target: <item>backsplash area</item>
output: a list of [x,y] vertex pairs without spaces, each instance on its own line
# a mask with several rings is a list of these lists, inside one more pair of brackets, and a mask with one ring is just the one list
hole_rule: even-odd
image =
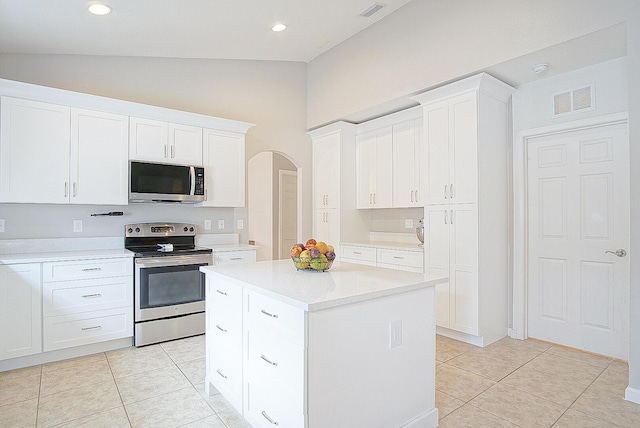
[[[423,218],[424,208],[396,208],[392,209],[371,209],[371,232],[411,233],[415,235],[415,229],[418,225],[418,221]],[[413,228],[405,228],[405,220],[412,219],[413,221]]]
[[[0,233],[0,240],[66,238],[124,237],[124,224],[147,222],[180,222],[195,223],[198,234],[209,233],[238,233],[240,242],[247,242],[247,208],[201,208],[190,205],[157,203],[159,204],[132,204],[125,206],[65,205],[11,204],[0,204],[0,218],[4,220],[4,232]],[[123,211],[123,216],[91,216],[91,214],[107,213],[111,211]],[[82,221],[82,232],[74,232],[74,223],[77,219]],[[244,220],[244,229],[236,230],[237,220]],[[205,230],[204,225],[205,220],[211,220],[211,229]],[[224,220],[224,229],[218,229],[218,220]]]

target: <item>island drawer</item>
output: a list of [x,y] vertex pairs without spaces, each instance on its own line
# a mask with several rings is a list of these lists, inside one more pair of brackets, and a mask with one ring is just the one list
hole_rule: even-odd
[[214,346],[209,349],[209,369],[207,374],[211,383],[230,401],[237,410],[242,409],[242,389],[243,385],[242,376],[242,352],[235,348],[227,348],[222,351]]
[[101,278],[71,281],[49,282],[43,283],[43,316],[46,317],[121,307],[131,307],[133,298],[133,276],[121,276],[123,277]]
[[304,326],[305,314],[303,310],[255,292],[245,290],[245,306],[247,314],[252,318],[251,322],[260,326],[266,328],[299,346],[304,346],[305,331]]
[[133,271],[133,258],[113,258],[111,259],[97,259],[76,261],[60,262],[51,262],[43,263],[43,282],[49,282],[71,280],[103,277],[124,276],[131,275]]
[[[341,248],[341,253],[340,257],[346,261],[351,260],[361,262],[364,264],[368,264],[375,265],[376,261],[376,249],[372,247],[362,247],[358,246],[343,245]],[[363,263],[368,261],[369,263]]]

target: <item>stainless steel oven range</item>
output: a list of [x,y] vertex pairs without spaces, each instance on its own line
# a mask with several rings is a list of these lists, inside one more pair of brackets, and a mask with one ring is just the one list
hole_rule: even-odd
[[176,223],[141,223],[125,225],[125,248],[135,253],[134,258],[134,346],[141,346],[201,334],[205,332],[205,287],[204,276],[198,267],[213,264],[212,249],[195,246],[196,228],[194,224]]

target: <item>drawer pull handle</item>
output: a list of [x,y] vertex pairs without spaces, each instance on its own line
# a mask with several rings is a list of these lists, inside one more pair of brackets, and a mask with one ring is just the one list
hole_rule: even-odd
[[264,418],[268,420],[271,424],[276,425],[278,425],[278,422],[273,420],[264,410],[261,413]]
[[394,259],[399,259],[404,260],[404,257],[398,256],[393,256]]
[[100,329],[102,327],[99,325],[97,326],[81,328],[82,331],[87,331]]
[[84,272],[96,271],[100,271],[103,269],[99,267],[95,267],[93,268],[85,268],[81,270]]
[[229,259],[234,261],[238,260],[242,260],[242,257],[233,257]]
[[216,328],[220,330],[221,331],[226,333],[228,331],[220,326],[221,325],[216,325]]
[[218,368],[216,371],[219,375],[225,379],[228,379],[228,377],[222,373]]
[[265,355],[261,355],[260,358],[264,360],[266,362],[273,366],[278,366],[278,364],[269,360]]
[[222,295],[225,295],[226,297],[227,293],[227,292],[222,291],[218,289],[216,289],[216,292]]
[[84,295],[80,296],[83,298],[94,298],[101,297],[103,296],[99,293],[97,293],[93,294]]
[[356,251],[354,251],[353,254],[361,255],[363,253]]
[[278,318],[278,315],[276,314],[272,314],[268,312],[263,309],[264,310],[261,310],[262,313],[272,318]]

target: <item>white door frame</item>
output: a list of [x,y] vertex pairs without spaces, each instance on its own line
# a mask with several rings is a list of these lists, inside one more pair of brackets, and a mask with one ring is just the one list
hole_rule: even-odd
[[527,265],[528,255],[528,231],[527,204],[528,197],[527,190],[527,146],[530,139],[538,137],[569,132],[621,123],[628,123],[628,112],[614,114],[525,130],[517,133],[514,139],[513,152],[513,229],[511,239],[513,246],[513,277],[512,300],[512,326],[509,330],[509,337],[525,340],[528,336],[527,313],[528,269]]

